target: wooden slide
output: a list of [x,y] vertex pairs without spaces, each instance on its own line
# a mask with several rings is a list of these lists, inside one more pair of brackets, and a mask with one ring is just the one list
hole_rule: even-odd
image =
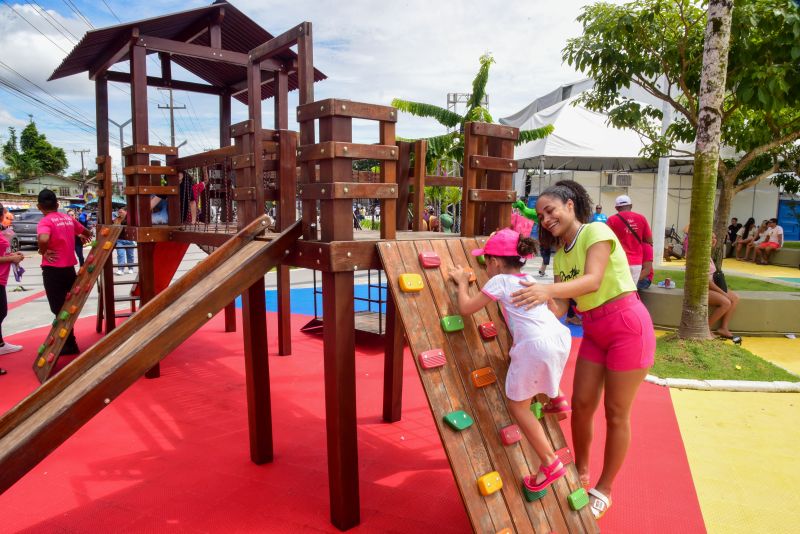
[[296,223],[277,236],[262,237],[267,220],[262,216],[228,241],[207,258],[144,306],[129,319],[85,352],[21,402],[0,418],[0,494],[7,489],[114,399],[235,298],[281,261],[285,254],[301,236],[301,222]]
[[[523,492],[522,478],[538,470],[538,458],[525,438],[505,446],[500,431],[513,424],[505,403],[504,384],[511,339],[498,307],[489,306],[470,317],[463,317],[464,329],[446,332],[440,322],[443,317],[458,315],[456,288],[447,278],[447,272],[455,265],[471,267],[478,277],[469,291],[476,292],[488,279],[485,270],[469,251],[481,246],[485,240],[463,238],[420,241],[379,242],[378,247],[390,287],[438,430],[473,529],[480,533],[514,532],[557,533],[600,532],[588,506],[573,510],[568,497],[578,491],[572,500],[580,496],[581,485],[574,464],[569,464],[567,475],[550,486],[543,497],[530,501]],[[567,446],[556,416],[546,414],[541,421],[555,451]],[[400,274],[421,274],[422,288],[419,292],[407,292],[400,288]],[[419,355],[440,348],[446,360],[444,365],[429,367],[438,363],[435,357],[423,367]],[[419,255],[422,251],[434,252],[440,259],[440,267],[423,268]],[[477,326],[492,321],[498,333],[495,338],[483,340]],[[450,417],[455,426],[448,425],[444,417],[459,411],[467,413]],[[487,475],[485,487],[479,487],[479,479]],[[471,421],[472,425],[460,430],[455,428]],[[479,381],[475,384],[473,373],[479,370]],[[576,507],[580,507],[581,499],[577,498]]]

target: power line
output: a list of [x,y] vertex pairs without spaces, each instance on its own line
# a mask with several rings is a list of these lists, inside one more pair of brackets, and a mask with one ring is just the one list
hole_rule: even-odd
[[94,27],[90,21],[84,16],[74,3],[70,0],[63,0],[64,4],[70,9],[80,18],[92,29],[94,29]]
[[107,0],[102,0],[103,3],[109,11],[117,20],[117,21],[121,23],[122,21],[118,15],[114,12],[110,6],[106,1]]
[[[34,11],[39,15],[53,28],[69,41],[71,40],[62,29],[55,25],[53,21],[45,15],[43,8],[34,2],[27,1],[27,4],[31,6]],[[72,36],[75,40],[77,43],[77,38],[76,37]],[[71,44],[75,44],[74,42]]]
[[38,28],[24,16],[16,10],[16,8],[10,4],[7,0],[2,0],[4,4],[10,8],[17,16],[21,18],[39,33],[65,54],[69,53],[65,50],[49,37]]
[[37,6],[42,13],[51,19],[63,29],[62,35],[65,35],[64,32],[68,33],[73,38],[76,43],[81,39],[71,32],[67,27],[51,14],[44,8],[34,0],[32,3]]

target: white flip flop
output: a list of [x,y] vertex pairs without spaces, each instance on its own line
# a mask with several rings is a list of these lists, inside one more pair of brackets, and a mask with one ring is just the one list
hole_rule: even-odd
[[592,498],[590,502],[590,508],[592,513],[596,520],[598,520],[607,512],[611,505],[611,500],[606,496],[595,488],[591,488],[588,493]]

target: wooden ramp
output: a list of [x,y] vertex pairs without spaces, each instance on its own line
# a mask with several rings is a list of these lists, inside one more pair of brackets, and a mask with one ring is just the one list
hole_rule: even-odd
[[[473,294],[488,280],[485,270],[469,252],[482,245],[485,240],[472,238],[461,239],[381,242],[377,244],[392,293],[424,388],[459,490],[474,530],[480,533],[496,533],[508,528],[510,532],[529,533],[591,533],[600,532],[588,506],[576,512],[571,509],[567,500],[568,495],[581,487],[575,467],[570,463],[567,475],[549,487],[545,497],[528,503],[522,491],[522,478],[538,469],[539,459],[525,439],[509,446],[502,445],[499,430],[513,423],[505,405],[504,384],[511,338],[497,306],[492,306],[464,319],[464,330],[446,334],[440,325],[441,317],[458,314],[455,284],[447,281],[447,272],[455,265],[472,267],[477,275],[477,282],[470,285]],[[555,450],[568,446],[555,416],[545,415],[542,422]],[[447,362],[444,366],[425,370],[420,366],[418,354],[433,349],[443,349]],[[474,424],[465,430],[455,431],[443,421],[444,415],[461,409],[472,417]],[[478,478],[493,471],[500,473],[502,489],[487,496],[482,496],[477,484]],[[404,273],[422,274],[424,288],[419,293],[406,293],[399,290],[399,276]],[[474,386],[471,377],[472,371],[490,366],[498,378],[495,383],[479,388]],[[441,259],[441,267],[424,270],[417,257],[421,251],[435,251]],[[497,337],[490,341],[483,341],[476,326],[492,320],[499,331]]]
[[82,354],[0,418],[0,494],[7,489],[107,405],[236,297],[244,292],[273,267],[279,264],[286,254],[301,236],[301,223],[297,222],[271,240],[262,236],[265,218],[261,216],[148,303],[129,319]]

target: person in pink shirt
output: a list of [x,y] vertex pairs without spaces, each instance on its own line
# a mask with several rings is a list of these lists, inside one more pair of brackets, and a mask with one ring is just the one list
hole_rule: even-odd
[[618,213],[608,218],[607,223],[617,237],[626,255],[634,284],[639,282],[643,261],[643,243],[652,244],[652,232],[647,220],[642,214],[632,211],[632,201],[628,195],[621,195],[616,198],[615,206]]
[[[69,215],[57,211],[59,206],[55,193],[48,189],[44,189],[39,193],[37,206],[44,215],[43,219],[37,224],[37,237],[39,252],[42,256],[41,266],[44,286],[51,311],[56,315],[60,312],[65,300],[77,277],[74,266],[77,262],[75,254],[75,236],[79,236],[87,242],[91,237],[91,232]],[[61,354],[66,355],[80,353],[74,334],[70,332]]]
[[[6,289],[7,281],[12,264],[19,264],[24,258],[23,254],[19,252],[12,252],[10,244],[4,232],[0,232],[0,327],[8,312]],[[2,331],[0,328],[0,355],[21,351],[23,347],[19,345],[15,345],[4,341],[2,337]],[[4,207],[0,203],[0,214],[4,213]],[[6,374],[5,369],[0,369],[0,375]]]
[[198,207],[200,203],[201,197],[207,186],[209,180],[206,167],[201,170],[203,171],[202,179],[197,183],[192,186],[193,195],[190,204],[191,220],[192,224],[198,222]]

